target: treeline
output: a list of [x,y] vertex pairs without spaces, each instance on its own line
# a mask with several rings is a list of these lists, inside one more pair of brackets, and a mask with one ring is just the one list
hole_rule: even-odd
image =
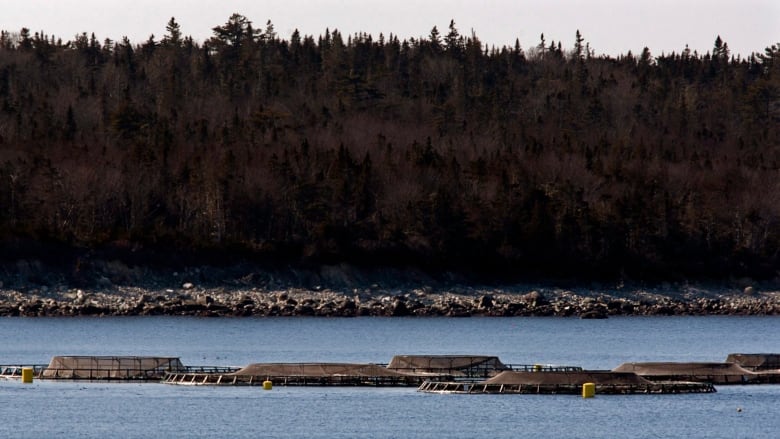
[[400,40],[397,36],[345,35],[330,29],[317,38],[297,32],[282,40],[269,21],[262,31],[236,13],[205,42],[194,42],[171,18],[163,38],[141,42],[103,40],[83,33],[66,42],[27,30],[0,33],[0,235],[5,243],[21,240],[56,243],[82,248],[165,248],[180,251],[235,251],[289,263],[395,265],[509,276],[628,276],[648,279],[684,276],[776,276],[780,266],[780,44],[745,58],[732,56],[719,36],[709,53],[633,54],[597,57],[578,31],[571,50],[542,36],[537,47],[488,47],[474,34],[462,36],[453,22],[443,34],[434,27],[427,38]]

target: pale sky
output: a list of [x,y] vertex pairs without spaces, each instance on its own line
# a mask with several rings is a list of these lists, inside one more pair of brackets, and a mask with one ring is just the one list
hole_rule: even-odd
[[24,27],[68,40],[80,32],[94,32],[101,41],[107,38],[118,40],[125,36],[134,42],[143,42],[153,33],[158,41],[165,34],[165,24],[174,16],[184,33],[201,42],[212,35],[212,28],[225,23],[232,13],[237,12],[252,20],[256,28],[263,29],[270,18],[281,38],[288,39],[296,27],[305,35],[320,36],[326,28],[337,29],[345,36],[359,32],[369,33],[376,38],[380,33],[397,35],[400,39],[426,37],[434,25],[445,35],[451,18],[462,35],[470,36],[472,29],[483,43],[497,46],[512,45],[517,37],[525,50],[538,45],[540,34],[544,33],[547,41],[561,41],[565,49],[572,49],[577,29],[597,54],[619,55],[631,51],[638,54],[646,45],[654,55],[682,51],[686,45],[702,54],[711,50],[718,34],[727,43],[733,54],[748,55],[780,42],[780,0],[425,0],[121,0],[0,0],[0,29],[17,32]]

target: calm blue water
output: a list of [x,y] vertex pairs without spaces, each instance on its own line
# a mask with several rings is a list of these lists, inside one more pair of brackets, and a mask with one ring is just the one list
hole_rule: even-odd
[[[0,437],[101,437],[172,437],[377,438],[508,438],[525,437],[742,438],[777,437],[780,430],[780,386],[719,387],[717,394],[677,395],[598,396],[587,401],[575,396],[525,395],[425,395],[408,388],[274,388],[270,393],[259,388],[178,387],[159,384],[120,384],[38,381],[31,385],[0,380]],[[669,317],[592,320],[545,318],[403,319],[207,319],[158,317],[130,318],[0,319],[3,342],[0,346],[0,363],[46,363],[52,355],[172,355],[191,365],[242,365],[253,362],[292,361],[388,362],[393,354],[493,354],[510,363],[553,363],[608,369],[626,361],[723,361],[729,352],[780,352],[780,317]]]

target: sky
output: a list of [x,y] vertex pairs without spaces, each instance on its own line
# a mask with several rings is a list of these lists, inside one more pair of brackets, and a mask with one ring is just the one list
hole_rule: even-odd
[[67,40],[82,32],[93,33],[102,41],[106,38],[118,40],[125,36],[137,44],[147,40],[152,33],[158,41],[165,33],[165,24],[174,16],[183,33],[201,42],[213,35],[212,28],[225,23],[232,13],[239,13],[249,18],[258,29],[263,29],[270,19],[280,37],[287,40],[296,28],[304,35],[320,36],[326,28],[339,30],[344,36],[364,31],[377,38],[380,33],[397,35],[400,39],[427,37],[434,25],[445,35],[451,19],[460,33],[469,37],[473,31],[482,42],[494,46],[513,45],[517,38],[525,50],[537,45],[543,32],[547,42],[560,41],[565,49],[572,49],[577,29],[596,54],[616,56],[631,51],[636,54],[647,46],[654,55],[683,51],[687,45],[701,54],[711,50],[718,35],[726,42],[734,55],[748,56],[780,41],[780,0],[458,0],[121,0],[0,0],[0,29],[17,32],[23,27]]

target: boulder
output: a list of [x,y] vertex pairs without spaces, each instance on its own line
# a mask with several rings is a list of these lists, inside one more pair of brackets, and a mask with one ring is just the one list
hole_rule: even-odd
[[392,307],[391,315],[395,317],[409,316],[410,312],[405,302],[401,300],[396,300]]
[[526,294],[521,297],[522,301],[529,305],[534,307],[539,306],[545,305],[549,303],[545,297],[541,293],[537,291],[533,291]]
[[494,305],[493,300],[493,296],[491,295],[484,295],[479,299],[478,303],[478,307],[482,309],[492,308]]
[[214,299],[210,296],[208,295],[202,294],[197,296],[197,303],[201,305],[209,305],[213,303],[214,303]]

